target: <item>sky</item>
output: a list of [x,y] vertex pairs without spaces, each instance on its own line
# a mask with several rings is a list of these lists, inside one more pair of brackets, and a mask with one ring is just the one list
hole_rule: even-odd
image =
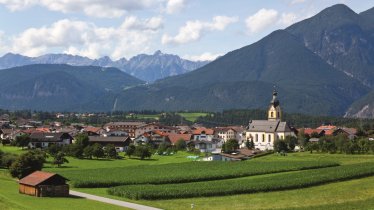
[[340,3],[344,3],[357,13],[367,10],[374,7],[374,0],[0,0],[0,56],[10,52],[33,57],[49,53],[64,53],[89,57],[93,59],[106,56],[116,60],[124,57],[128,59],[140,53],[152,54],[159,49],[164,53],[175,54],[190,60],[212,60],[228,52],[256,42],[274,30],[282,29],[294,23],[314,15],[327,7]]

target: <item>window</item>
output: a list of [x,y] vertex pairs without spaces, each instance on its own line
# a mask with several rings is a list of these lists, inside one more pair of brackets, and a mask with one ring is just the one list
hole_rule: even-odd
[[268,138],[268,142],[271,142],[271,135],[269,133]]
[[265,140],[265,134],[262,134],[262,142],[266,141]]
[[255,137],[255,141],[258,142],[258,134],[256,134]]
[[272,115],[275,113],[271,112],[271,118],[275,117]]

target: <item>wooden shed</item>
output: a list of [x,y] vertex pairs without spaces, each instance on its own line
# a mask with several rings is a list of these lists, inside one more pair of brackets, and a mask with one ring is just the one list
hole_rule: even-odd
[[53,173],[45,172],[41,171],[37,171],[19,180],[19,191],[21,194],[25,194],[40,197],[65,197],[69,196],[69,185],[65,182],[69,180],[57,174]]

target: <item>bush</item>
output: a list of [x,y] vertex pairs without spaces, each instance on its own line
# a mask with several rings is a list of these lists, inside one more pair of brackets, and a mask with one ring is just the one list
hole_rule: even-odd
[[106,157],[112,159],[117,159],[118,155],[118,154],[114,145],[113,144],[109,144],[105,147],[104,152]]
[[150,148],[148,146],[142,145],[138,145],[140,146],[136,146],[135,150],[134,155],[135,156],[139,157],[142,161],[143,160],[146,158],[150,158],[152,154]]
[[38,152],[30,151],[28,152],[23,154],[18,157],[11,165],[9,169],[10,174],[14,177],[21,178],[22,178],[34,172],[34,171],[41,170],[45,161],[45,157],[42,153]]
[[312,170],[302,171],[291,173],[282,173],[269,176],[258,177],[250,179],[246,178],[242,179],[233,179],[204,182],[198,182],[179,184],[151,185],[139,185],[121,186],[110,188],[108,191],[109,194],[133,199],[145,199],[149,200],[162,199],[189,198],[190,197],[215,196],[231,195],[247,193],[266,192],[280,190],[296,189],[323,184],[336,181],[340,181],[374,175],[374,164],[370,163],[361,163],[359,164],[347,165],[336,167]]
[[16,159],[17,159],[18,155],[9,153],[4,153],[1,159],[0,163],[0,167],[5,168],[9,168]]
[[307,169],[334,166],[339,164],[327,161],[276,161],[272,162],[254,161],[244,161],[242,162],[192,162],[173,164],[169,164],[150,166],[150,165],[122,168],[94,169],[75,171],[61,171],[60,174],[71,180],[75,187],[106,187],[122,185],[141,184],[155,184],[180,183],[215,180],[242,177],[256,175]]

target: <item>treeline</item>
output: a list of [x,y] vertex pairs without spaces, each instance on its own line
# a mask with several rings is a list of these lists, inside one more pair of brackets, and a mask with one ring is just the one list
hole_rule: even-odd
[[[369,119],[356,119],[340,117],[328,116],[313,116],[301,114],[283,113],[282,120],[289,122],[291,126],[298,127],[296,128],[308,127],[315,128],[323,124],[333,124],[331,125],[359,128],[366,131],[374,129],[374,121]],[[267,111],[265,110],[255,109],[257,110],[227,110],[220,112],[211,113],[205,116],[202,116],[197,119],[197,122],[205,125],[210,127],[221,126],[238,125],[242,125],[247,126],[250,120],[263,120],[267,119]]]

